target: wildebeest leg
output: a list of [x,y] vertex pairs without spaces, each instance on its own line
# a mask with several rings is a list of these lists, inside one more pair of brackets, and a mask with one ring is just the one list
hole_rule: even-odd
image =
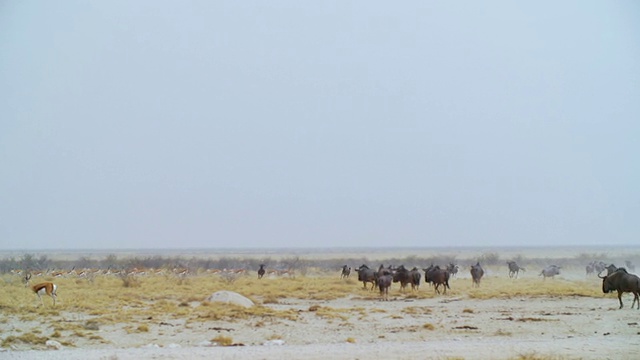
[[631,309],[633,309],[634,304],[636,304],[637,309],[640,309],[640,303],[639,292],[633,292],[634,296],[634,299],[632,303]]
[[620,309],[624,308],[623,307],[623,303],[621,299],[621,297],[623,293],[623,292],[619,290],[618,293],[618,297],[620,304]]

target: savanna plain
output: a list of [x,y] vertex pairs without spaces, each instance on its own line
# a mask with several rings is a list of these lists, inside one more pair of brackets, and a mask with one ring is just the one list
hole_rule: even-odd
[[[633,264],[640,262],[640,248],[468,248],[263,250],[201,250],[147,251],[0,252],[0,359],[421,359],[640,359],[640,310],[631,309],[632,294],[623,295],[624,308],[620,309],[616,293],[603,294],[602,281],[595,273],[587,274],[586,265],[596,262],[626,266],[634,274]],[[456,263],[460,271],[450,277],[447,293],[438,294],[423,278],[419,288],[401,290],[398,282],[391,285],[388,301],[383,301],[377,289],[365,288],[354,269],[364,264],[377,269],[380,264],[422,269],[432,264],[443,266]],[[48,281],[57,284],[57,302],[45,295],[41,301],[23,280],[31,273],[30,285]],[[253,301],[253,307],[214,301],[208,297],[219,291],[233,291]],[[486,271],[479,287],[473,286],[469,268],[478,261]],[[561,274],[546,279],[539,274],[548,265],[559,265]],[[515,261],[526,270],[511,278],[506,261]],[[340,276],[344,264],[353,269],[348,277]],[[256,274],[261,263],[265,265],[265,274],[260,280]]]

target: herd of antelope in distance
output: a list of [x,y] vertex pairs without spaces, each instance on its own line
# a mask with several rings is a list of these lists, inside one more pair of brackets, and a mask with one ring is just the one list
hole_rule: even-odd
[[[410,284],[412,290],[417,291],[422,280],[422,273],[424,273],[424,283],[428,284],[433,287],[435,292],[439,294],[441,285],[444,293],[450,288],[449,279],[456,276],[459,271],[459,266],[451,263],[443,267],[431,265],[427,268],[419,269],[415,267],[410,270],[402,266],[381,266],[376,270],[364,265],[354,269],[346,265],[341,268],[340,279],[349,279],[353,269],[358,275],[358,282],[362,282],[366,290],[371,283],[371,290],[379,288],[381,299],[388,300],[388,292],[392,283],[400,283],[400,291],[405,291]],[[55,307],[56,302],[58,286],[50,281],[43,281],[32,285],[31,281],[34,277],[63,278],[73,277],[91,282],[99,276],[141,277],[150,276],[174,276],[181,279],[193,274],[189,268],[185,267],[161,268],[144,268],[116,269],[110,267],[106,269],[88,269],[76,270],[75,267],[68,271],[33,271],[11,270],[14,275],[21,276],[25,286],[34,292],[44,307],[43,295],[51,297]],[[620,269],[626,271],[635,271],[635,266],[629,261],[625,261],[626,268],[618,268],[612,264],[607,266],[603,261],[592,261],[586,267],[586,275],[597,273],[600,278],[606,279],[599,275],[606,270],[608,276]],[[268,268],[265,264],[260,264],[257,270],[257,278],[261,279],[265,277],[295,277],[295,270],[291,268],[285,269]],[[218,275],[230,279],[234,279],[240,276],[249,275],[250,271],[244,268],[228,269],[220,269],[210,268],[195,273],[200,274]],[[469,267],[473,287],[479,287],[485,272],[479,261]],[[527,270],[513,261],[506,261],[509,278],[516,279],[520,273]],[[561,266],[551,265],[542,269],[539,275],[544,279],[553,277],[560,274]],[[631,290],[622,289],[626,292],[635,292]],[[637,286],[640,287],[640,279]]]
[[[162,268],[141,268],[135,267],[128,269],[106,268],[108,269],[88,269],[76,270],[75,267],[68,271],[62,270],[30,270],[26,271],[20,270],[11,270],[11,274],[21,277],[25,286],[35,293],[40,301],[40,304],[44,306],[43,296],[51,296],[54,307],[56,303],[58,286],[51,281],[43,281],[32,285],[32,278],[67,278],[86,279],[89,283],[93,282],[95,278],[102,276],[108,276],[125,278],[129,277],[140,278],[151,276],[172,276],[180,279],[184,279],[195,273],[186,267]],[[213,268],[203,270],[200,274],[218,275],[230,280],[241,276],[248,275],[249,271],[243,268],[225,269],[217,269]],[[295,277],[295,269],[267,269],[263,268],[264,275],[271,277]]]

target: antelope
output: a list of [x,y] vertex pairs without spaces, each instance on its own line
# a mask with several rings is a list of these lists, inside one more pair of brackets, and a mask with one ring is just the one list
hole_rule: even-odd
[[57,286],[51,282],[45,282],[34,285],[30,285],[31,274],[27,274],[24,279],[26,287],[30,287],[33,292],[37,295],[41,302],[44,307],[44,302],[41,295],[45,294],[52,297],[53,301],[53,305],[55,306],[57,294]]

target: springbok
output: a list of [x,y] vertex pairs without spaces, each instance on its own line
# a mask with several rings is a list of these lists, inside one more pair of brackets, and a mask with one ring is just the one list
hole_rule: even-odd
[[53,301],[53,305],[55,306],[57,294],[57,285],[51,282],[45,282],[39,283],[35,285],[30,285],[31,274],[27,274],[24,279],[26,287],[30,287],[33,292],[37,295],[41,302],[44,307],[44,302],[41,296],[45,294],[52,297]]

